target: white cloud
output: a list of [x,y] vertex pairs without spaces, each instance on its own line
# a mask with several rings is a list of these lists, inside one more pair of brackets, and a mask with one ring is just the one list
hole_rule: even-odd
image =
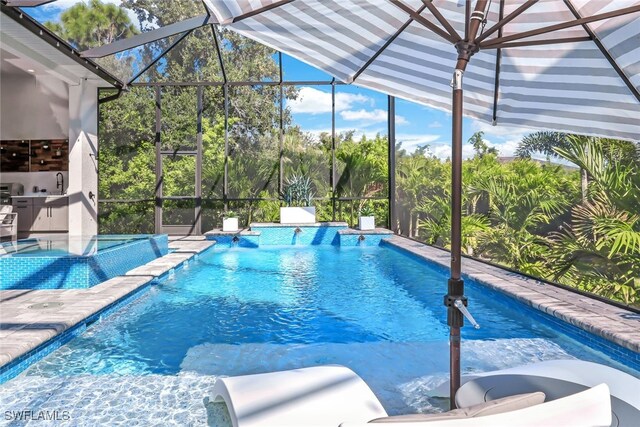
[[[513,157],[518,146],[519,140],[517,139],[507,140],[509,141],[495,143],[485,138],[485,141],[489,147],[495,147],[498,151],[498,157]],[[451,147],[450,143],[443,144],[430,145],[430,152],[437,157],[441,159],[451,158]],[[475,154],[472,144],[463,141],[463,146],[462,155],[464,159],[472,158]]]
[[490,147],[495,147],[498,151],[500,157],[511,157],[515,156],[515,153],[519,143],[520,139],[511,139],[504,142],[494,143],[490,141],[485,140]]
[[[451,154],[452,149],[450,144],[440,144],[429,147],[432,154],[441,159],[451,158]],[[462,157],[466,159],[473,157],[474,153],[473,146],[470,144],[463,144]]]
[[[380,109],[369,110],[362,109],[358,110],[345,110],[340,112],[340,116],[345,120],[350,121],[355,121],[360,120],[365,122],[376,123],[386,122],[388,117],[388,111]],[[405,125],[409,123],[405,117],[396,114],[396,124],[401,125]]]
[[[358,129],[352,127],[348,128],[335,128],[336,136],[340,134],[340,133],[354,131],[353,139],[356,141],[360,140],[364,135],[373,137],[377,132],[366,131],[362,129]],[[325,128],[321,129],[312,129],[310,130],[304,129],[304,132],[311,134],[316,141],[319,140],[320,135],[323,133],[331,134],[331,128]]]
[[409,123],[409,122],[404,116],[396,115],[395,117],[395,121],[397,125],[408,125]]
[[435,122],[431,122],[428,126],[430,128],[439,128],[443,127],[442,123],[441,123],[437,121],[433,121]]
[[[289,107],[292,113],[321,114],[331,112],[331,93],[321,91],[311,87],[301,87],[296,99],[287,101],[287,107]],[[372,98],[360,94],[356,94],[341,92],[337,92],[335,98],[335,107],[337,112],[339,112],[352,109],[355,104],[362,104],[366,103],[370,104],[373,102]]]
[[383,110],[379,109],[369,110],[362,109],[358,110],[345,110],[340,112],[340,115],[344,120],[351,121],[361,120],[373,122],[385,122],[387,119],[387,112]]
[[488,123],[476,120],[472,121],[472,127],[474,131],[482,131],[486,134],[517,140],[521,140],[523,136],[532,132],[532,130],[530,129],[516,127],[504,126],[494,126]]
[[440,135],[430,134],[396,134],[396,141],[402,143],[402,148],[407,150],[408,152],[412,152],[416,149],[425,145],[430,145],[440,139]]

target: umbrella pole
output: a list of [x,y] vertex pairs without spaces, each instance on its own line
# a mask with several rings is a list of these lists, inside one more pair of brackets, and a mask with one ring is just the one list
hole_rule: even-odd
[[450,409],[455,409],[455,394],[460,386],[460,367],[461,351],[460,330],[463,325],[463,316],[460,310],[454,305],[456,300],[461,300],[466,306],[466,297],[464,297],[464,283],[461,277],[461,224],[462,202],[462,127],[463,97],[462,80],[463,70],[455,69],[452,83],[453,90],[452,105],[452,157],[451,210],[451,276],[448,282],[448,292],[444,302],[447,307],[447,321],[450,328],[449,340],[450,344]]
[[470,7],[466,17],[468,24],[466,39],[458,41],[455,45],[458,53],[458,58],[453,75],[452,84],[453,91],[452,100],[452,141],[451,226],[451,276],[448,282],[448,293],[444,298],[444,303],[447,307],[447,321],[450,328],[449,340],[450,344],[450,408],[455,410],[455,395],[460,386],[461,379],[460,375],[461,343],[460,330],[463,325],[463,311],[466,311],[467,299],[464,295],[464,283],[461,277],[461,261],[462,227],[461,223],[462,213],[462,138],[463,116],[463,74],[471,57],[478,51],[479,47],[475,41],[482,22],[484,21],[488,0],[477,0],[474,11],[470,13]]

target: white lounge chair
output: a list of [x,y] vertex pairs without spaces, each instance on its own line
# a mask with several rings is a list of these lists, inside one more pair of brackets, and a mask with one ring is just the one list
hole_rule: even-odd
[[489,372],[463,377],[463,384],[455,396],[457,406],[462,407],[474,405],[513,394],[541,391],[545,393],[548,400],[554,400],[577,393],[605,382],[610,389],[612,410],[612,426],[633,427],[640,425],[640,379],[608,366],[580,360],[550,360],[513,368]]
[[351,370],[342,366],[330,365],[261,374],[231,377],[218,379],[212,392],[213,402],[225,401],[234,427],[297,426],[328,426],[337,427],[340,422],[349,421],[357,422],[387,416],[386,412],[374,394],[365,382]]
[[17,239],[18,219],[17,220],[18,214],[13,212],[13,206],[9,205],[0,205],[0,238],[9,236],[13,242]]
[[291,427],[319,426],[334,427],[354,427],[379,423],[391,426],[406,427],[430,425],[447,427],[476,425],[507,426],[529,426],[552,425],[581,426],[609,426],[611,422],[611,411],[608,387],[603,384],[573,396],[545,403],[543,392],[516,396],[444,414],[388,417],[385,410],[366,383],[350,369],[342,366],[320,366],[294,370],[219,379],[214,386],[212,397],[214,402],[225,402],[234,427]]

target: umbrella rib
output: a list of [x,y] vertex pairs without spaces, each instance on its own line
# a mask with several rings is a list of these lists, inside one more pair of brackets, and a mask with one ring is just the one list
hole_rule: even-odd
[[[440,12],[434,4],[433,6],[432,0],[422,0],[424,4],[440,23],[455,40],[458,41],[462,40],[460,36],[453,27],[450,23]],[[416,13],[422,13],[420,11]]]
[[[582,24],[583,29],[587,32],[600,51],[617,73],[639,102],[640,100],[640,93],[632,83],[629,78],[616,62],[602,43],[597,35],[588,25]],[[571,2],[570,0],[564,0],[564,2],[570,11],[575,17],[577,19],[581,19],[580,13],[578,11]]]
[[453,44],[457,42],[453,37],[433,23],[428,20],[419,14],[414,10],[399,0],[390,0],[392,4],[396,6],[401,9],[417,22],[424,26],[436,34]]
[[[386,49],[414,20],[411,16],[384,44],[374,55],[370,57],[367,61],[353,76],[350,80],[351,83],[356,80],[371,64],[373,62],[378,58],[380,54],[384,52]],[[422,6],[416,13],[420,13],[424,10],[426,6]]]
[[544,34],[589,23],[624,15],[640,12],[640,5],[628,7],[601,14],[591,16],[548,26],[537,29],[499,38],[495,38],[480,44],[480,48],[487,48],[498,44]]
[[271,10],[290,3],[295,0],[282,0],[259,8],[241,15],[239,15],[233,18],[230,23],[236,23],[243,20],[254,16]]
[[[479,43],[497,31],[499,31],[498,37],[501,37],[501,31],[504,26],[511,21],[520,15],[536,3],[539,0],[529,0],[505,17],[501,17],[498,22],[491,27],[476,38],[476,43]],[[500,6],[504,14],[503,7],[504,9],[504,2],[500,1]]]
[[483,48],[483,50],[492,49],[501,49],[532,46],[539,45],[559,44],[566,43],[571,43],[589,41],[594,40],[589,36],[580,36],[576,37],[571,37],[555,39],[539,40],[535,40],[515,42],[507,42],[490,45]]

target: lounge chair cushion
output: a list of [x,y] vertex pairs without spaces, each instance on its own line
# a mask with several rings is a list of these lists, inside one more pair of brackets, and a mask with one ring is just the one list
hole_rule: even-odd
[[535,392],[510,396],[476,405],[465,408],[456,409],[448,412],[437,414],[418,414],[395,416],[379,418],[369,421],[369,423],[386,423],[409,422],[421,422],[436,421],[477,417],[492,415],[523,409],[531,406],[543,403],[545,399],[545,394],[541,392]]

